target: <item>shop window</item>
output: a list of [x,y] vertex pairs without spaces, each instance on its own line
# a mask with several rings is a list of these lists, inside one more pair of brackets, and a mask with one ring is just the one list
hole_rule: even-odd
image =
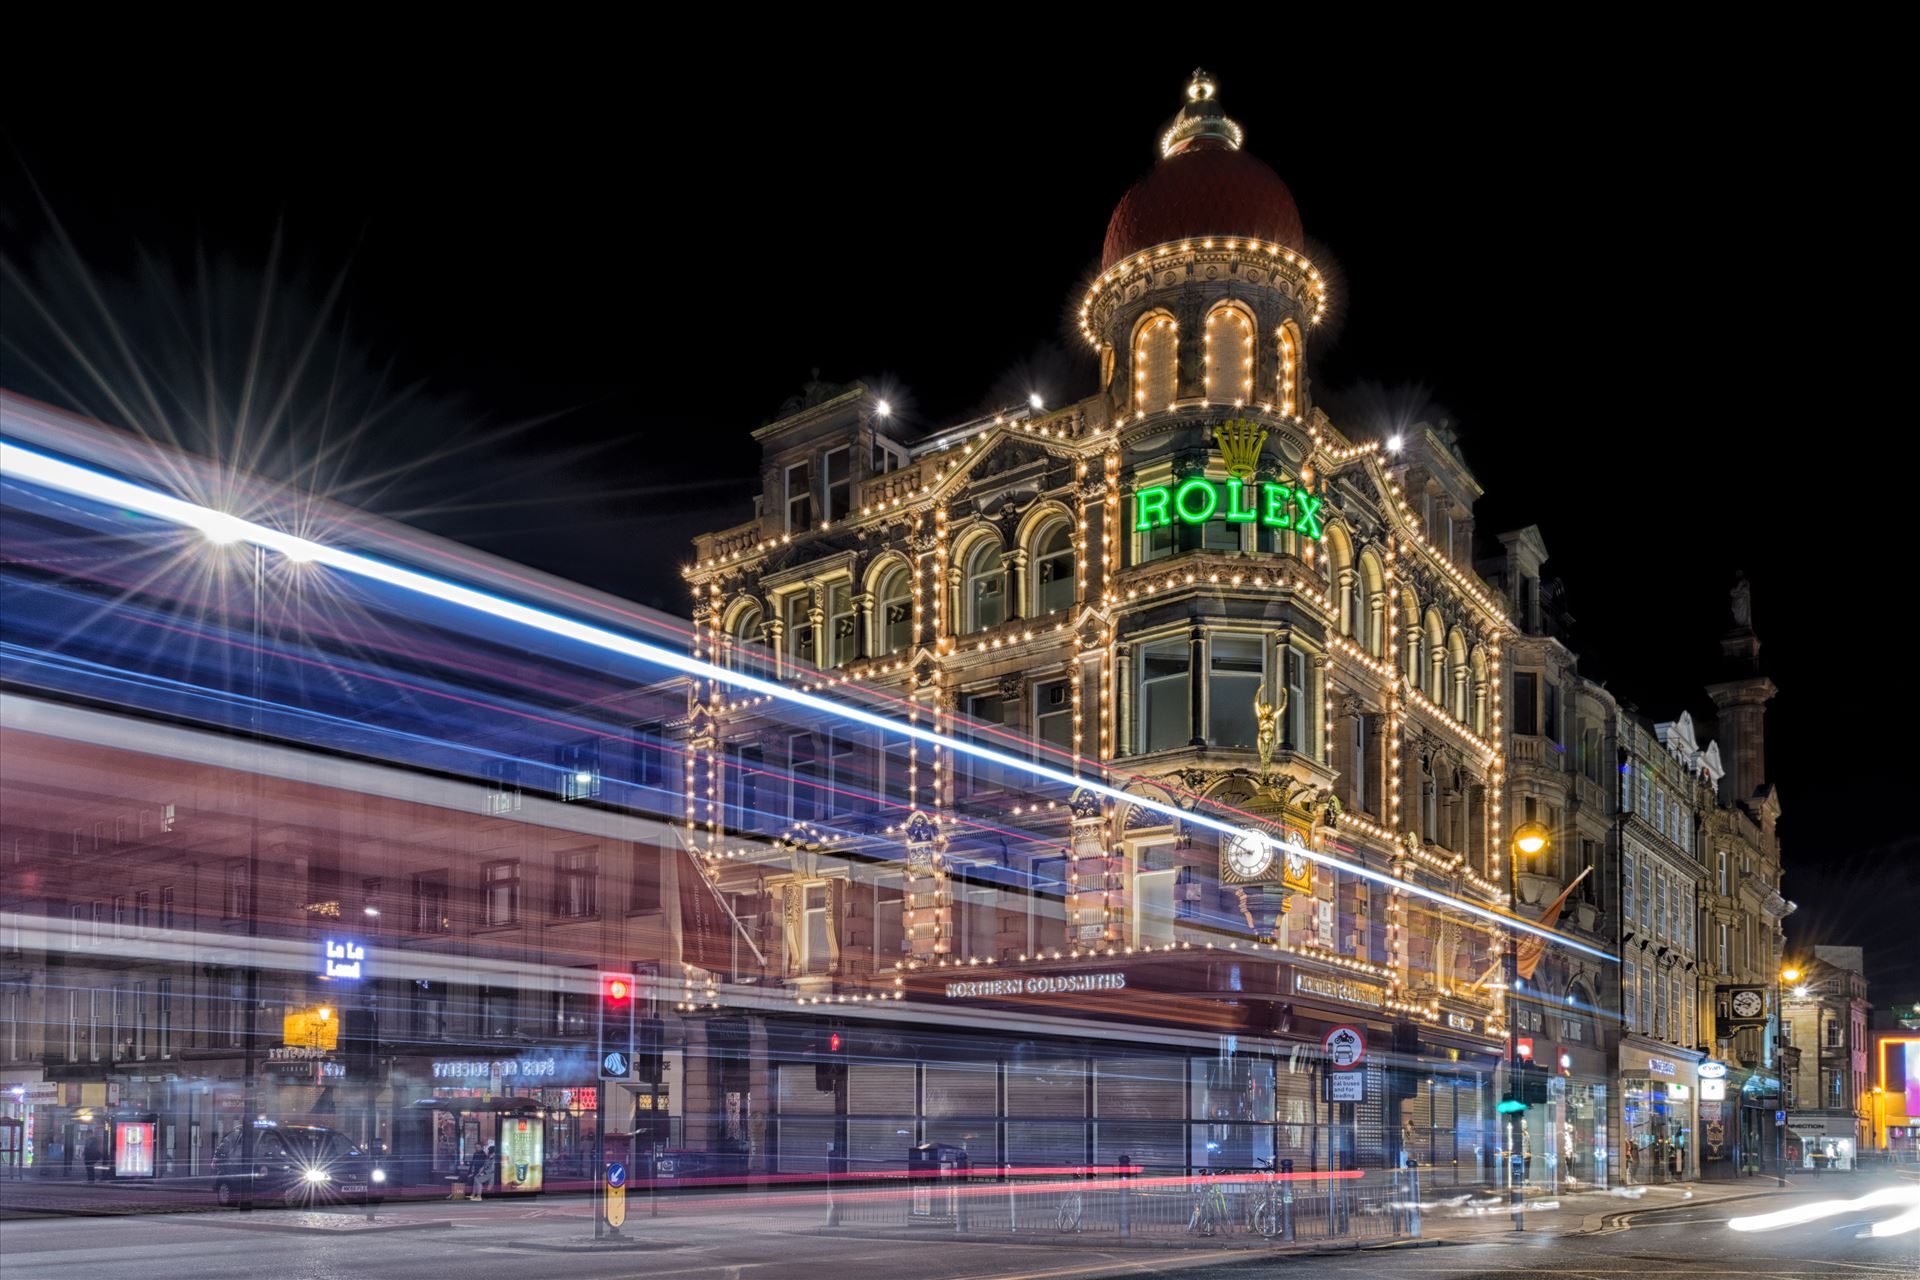
[[970,632],[988,629],[1003,624],[1007,615],[1007,576],[999,542],[990,538],[978,541],[967,557],[964,579],[965,600],[967,611],[966,630]]
[[913,614],[910,590],[911,578],[908,570],[902,566],[886,574],[876,594],[876,656],[884,656],[903,651],[911,646]]
[[1309,729],[1313,722],[1313,709],[1308,695],[1310,658],[1302,649],[1290,645],[1281,651],[1284,665],[1284,677],[1288,694],[1287,705],[1281,714],[1282,748],[1303,753],[1314,751]]
[[1071,608],[1076,594],[1076,564],[1071,525],[1063,521],[1052,526],[1038,541],[1034,561],[1036,609],[1042,615]]
[[817,652],[815,630],[810,617],[812,598],[810,590],[799,590],[784,599],[784,622],[787,656],[796,663],[814,663]]
[[519,783],[517,762],[511,759],[501,758],[488,761],[484,767],[487,789],[482,811],[493,816],[517,811],[521,807],[522,797]]
[[785,468],[785,494],[786,532],[790,534],[804,532],[814,527],[811,463],[803,461]]
[[555,914],[569,918],[585,918],[597,913],[597,853],[591,849],[563,852],[557,858]]
[[415,932],[436,933],[449,931],[451,925],[448,886],[448,871],[440,870],[417,874],[413,877],[413,924]]
[[824,457],[824,471],[826,504],[825,519],[829,521],[844,520],[851,512],[851,447],[842,446],[827,451]]
[[807,887],[805,891],[804,922],[804,944],[805,951],[803,971],[807,973],[827,973],[832,968],[832,950],[829,938],[831,924],[829,917],[830,893],[827,884],[815,884]]
[[1041,741],[1065,751],[1073,750],[1073,712],[1070,679],[1059,679],[1037,683],[1034,688],[1034,736]]
[[1258,635],[1214,634],[1209,643],[1208,712],[1211,744],[1220,747],[1250,748],[1256,745],[1257,725],[1254,709],[1255,698],[1265,677],[1264,640]]
[[853,605],[851,583],[837,582],[826,589],[826,666],[839,666],[853,659],[856,649],[856,617]]
[[1140,650],[1140,749],[1146,753],[1186,746],[1192,735],[1189,688],[1190,647],[1186,639],[1175,639],[1142,646]]
[[661,907],[663,866],[667,857],[667,851],[659,845],[638,841],[633,847],[628,910],[634,912],[658,911]]
[[1513,719],[1513,730],[1516,734],[1531,735],[1538,733],[1538,677],[1536,673],[1527,671],[1515,671],[1514,676],[1513,706],[1511,712]]
[[565,747],[560,750],[558,763],[559,781],[558,795],[562,801],[573,801],[595,798],[601,793],[602,775],[598,741],[591,741]]
[[[965,700],[965,709],[970,722],[965,727],[969,740],[987,749],[1006,751],[1009,745],[985,726],[1004,726],[1007,708],[1004,698],[997,693],[969,695]],[[1005,785],[1003,767],[969,754],[962,754],[957,768],[965,771],[968,789],[973,792],[997,789]]]
[[521,883],[520,864],[516,859],[487,863],[483,869],[484,922],[488,927],[514,926],[519,921]]

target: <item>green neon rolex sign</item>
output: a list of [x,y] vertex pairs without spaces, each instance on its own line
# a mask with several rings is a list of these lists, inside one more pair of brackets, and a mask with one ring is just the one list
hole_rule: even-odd
[[1194,476],[1175,485],[1140,487],[1134,490],[1135,531],[1146,531],[1178,522],[1196,526],[1215,519],[1230,523],[1256,523],[1270,528],[1291,529],[1302,536],[1318,540],[1324,538],[1320,512],[1325,500],[1299,488],[1275,482],[1219,481]]

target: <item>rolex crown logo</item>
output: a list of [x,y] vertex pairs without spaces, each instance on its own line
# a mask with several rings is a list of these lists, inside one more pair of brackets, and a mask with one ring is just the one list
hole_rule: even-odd
[[1261,451],[1268,434],[1266,429],[1247,419],[1230,419],[1214,429],[1214,437],[1225,465],[1230,474],[1242,480],[1251,479],[1258,467]]

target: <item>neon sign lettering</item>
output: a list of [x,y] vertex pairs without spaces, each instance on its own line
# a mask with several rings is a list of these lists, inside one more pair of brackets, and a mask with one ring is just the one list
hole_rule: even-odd
[[1135,532],[1170,526],[1174,521],[1195,526],[1216,518],[1231,523],[1257,522],[1265,527],[1288,529],[1318,541],[1324,537],[1321,511],[1325,500],[1306,490],[1275,482],[1214,481],[1194,476],[1175,486],[1148,486],[1134,490]]
[[357,943],[326,940],[324,977],[331,979],[357,980],[363,977],[363,964],[365,956],[365,948]]

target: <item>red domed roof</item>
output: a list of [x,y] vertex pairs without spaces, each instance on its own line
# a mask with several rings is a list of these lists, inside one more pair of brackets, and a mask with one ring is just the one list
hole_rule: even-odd
[[1120,201],[1109,222],[1100,265],[1103,271],[1131,254],[1164,243],[1204,237],[1247,237],[1304,251],[1304,233],[1297,208],[1287,187],[1268,165],[1251,154],[1221,141],[1202,141],[1160,160]]

